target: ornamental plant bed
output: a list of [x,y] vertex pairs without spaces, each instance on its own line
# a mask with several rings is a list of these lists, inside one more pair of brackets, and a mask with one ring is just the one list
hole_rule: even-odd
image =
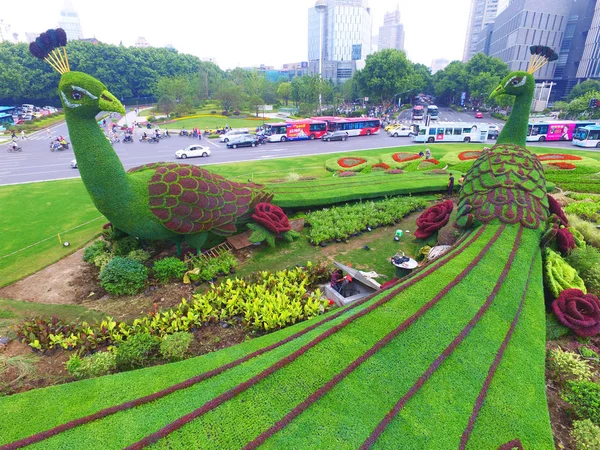
[[557,162],[551,162],[547,164],[550,166],[556,167],[562,170],[572,170],[576,169],[576,165],[566,162],[559,161]]
[[569,160],[580,161],[583,159],[580,157],[575,155],[565,154],[560,154],[556,153],[558,154],[543,154],[537,155],[539,160],[541,161],[558,160]]
[[476,159],[483,153],[480,151],[464,151],[459,154],[458,157],[461,161],[472,160]]
[[325,167],[329,172],[350,171],[358,172],[365,168],[370,167],[380,162],[379,157],[357,156],[351,155],[353,156],[348,156],[338,157],[330,159],[325,162]]
[[392,158],[396,161],[400,163],[402,163],[422,158],[418,154],[402,152],[399,152],[392,155]]

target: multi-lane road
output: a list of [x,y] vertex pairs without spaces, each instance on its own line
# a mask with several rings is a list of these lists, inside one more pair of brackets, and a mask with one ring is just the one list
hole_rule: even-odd
[[[211,148],[211,157],[187,159],[186,163],[205,165],[232,162],[260,160],[371,149],[412,145],[411,139],[406,137],[392,138],[383,131],[377,135],[358,137],[336,142],[302,141],[279,143],[271,143],[253,148],[227,149],[225,145],[214,139],[209,140],[204,138],[200,141],[175,135],[156,144],[141,143],[137,140],[144,130],[136,129],[137,134],[134,143],[116,143],[114,148],[126,169],[150,162],[167,161],[176,161],[175,151],[191,144],[200,143]],[[6,153],[7,144],[3,144],[0,153],[0,185],[53,180],[79,177],[79,170],[71,168],[70,162],[75,158],[72,149],[58,152],[49,152],[50,140],[47,131],[43,130],[32,135],[27,139],[17,141],[24,151],[17,153]],[[472,113],[461,113],[445,108],[440,108],[440,121],[475,121]],[[63,123],[50,128],[50,136],[55,137],[61,135],[68,137],[67,125]],[[410,124],[410,110],[402,113],[400,119]],[[502,123],[486,115],[485,119],[476,120],[493,123]],[[558,147],[562,146],[571,147],[571,142],[549,144]]]

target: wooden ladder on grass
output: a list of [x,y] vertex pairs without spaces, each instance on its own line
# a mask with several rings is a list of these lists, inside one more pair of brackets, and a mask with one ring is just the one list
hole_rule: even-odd
[[208,260],[218,257],[226,253],[231,251],[234,247],[227,241],[226,241],[216,246],[202,252],[201,256]]

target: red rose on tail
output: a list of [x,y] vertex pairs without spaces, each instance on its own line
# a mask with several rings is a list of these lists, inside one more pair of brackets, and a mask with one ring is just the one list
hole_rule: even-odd
[[256,205],[252,219],[257,223],[277,235],[291,230],[291,227],[288,218],[281,208],[277,206],[263,202]]
[[431,236],[435,232],[447,224],[454,206],[452,200],[446,200],[427,209],[420,215],[416,222],[418,227],[414,234],[418,239],[425,239]]
[[568,226],[568,220],[561,206],[556,199],[555,199],[550,195],[548,195],[549,210],[550,214],[555,214],[560,220],[565,227]]
[[561,292],[559,296],[552,304],[552,308],[559,321],[564,325],[572,329],[578,336],[594,336],[600,332],[600,301],[595,295],[589,294],[584,294],[580,289],[566,289]]
[[572,249],[576,248],[575,240],[573,234],[566,228],[562,228],[557,231],[556,238],[557,247],[561,254],[565,255],[570,253]]

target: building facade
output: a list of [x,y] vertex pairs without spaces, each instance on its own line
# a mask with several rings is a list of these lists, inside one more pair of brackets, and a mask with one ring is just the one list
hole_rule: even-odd
[[498,0],[471,0],[471,5],[463,54],[463,62],[467,62],[477,53],[476,49],[479,38],[479,32],[488,24],[494,22],[498,12]]
[[[371,44],[372,25],[371,13],[366,0],[326,0],[323,12],[319,12],[316,8],[310,8],[308,12],[308,57],[310,68],[309,72],[313,73],[312,67],[317,66],[320,59],[328,64],[330,75],[335,73],[336,77],[326,77],[332,79],[346,80],[345,76],[337,77],[338,73],[343,75],[348,71],[347,62],[364,60],[368,54],[372,53]],[[322,55],[319,51],[322,40]],[[325,78],[325,69],[323,69],[323,75]],[[322,21],[322,35],[321,32],[321,19]]]
[[384,24],[379,28],[378,43],[378,50],[391,49],[404,50],[404,40],[405,36],[403,24],[400,21],[400,12],[398,8],[396,11],[384,14]]
[[[509,65],[509,71],[526,71],[529,64],[530,56],[530,45],[546,45],[556,50],[560,49],[566,29],[573,0],[554,0],[550,2],[546,0],[513,0],[501,14],[496,18],[489,42],[489,55],[500,58]],[[555,61],[546,65],[536,73],[536,79],[540,81],[549,81],[553,80],[557,62]]]
[[[596,2],[590,23],[586,31],[585,42],[580,62],[578,65],[576,76],[580,80],[588,78],[600,78],[600,2]],[[575,39],[581,38],[581,34],[577,33]],[[574,41],[572,46],[576,45]]]
[[59,27],[64,29],[67,36],[68,41],[83,39],[83,35],[80,21],[79,16],[77,12],[74,8],[70,0],[65,0],[63,7],[60,11]]

